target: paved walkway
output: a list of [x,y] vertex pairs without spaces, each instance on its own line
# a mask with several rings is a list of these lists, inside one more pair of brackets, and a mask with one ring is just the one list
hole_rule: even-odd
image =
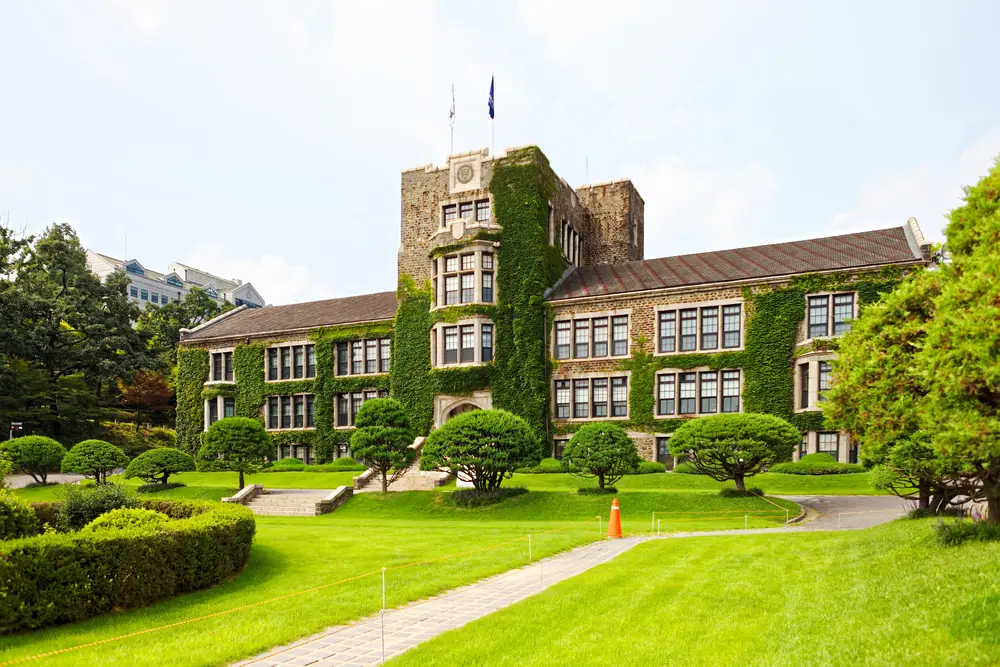
[[[555,584],[612,559],[641,542],[653,538],[641,536],[589,544],[531,565],[444,593],[434,598],[386,611],[384,619],[385,657],[389,659],[448,630],[456,628],[518,602]],[[310,665],[317,667],[378,664],[382,658],[382,638],[380,618],[376,615],[351,624],[330,628],[320,633],[237,664],[267,667],[278,665]],[[782,533],[822,530],[858,530],[890,521],[905,513],[908,503],[894,496],[781,496],[805,507],[808,512],[803,522],[792,526],[761,529],[679,532],[662,534],[661,539],[747,534]]]
[[[73,474],[51,473],[47,477],[47,482],[60,484],[67,483],[75,483],[80,481],[85,478],[80,475]],[[34,483],[34,479],[29,475],[16,474],[8,477],[8,482],[11,488],[22,488],[30,484]]]
[[[443,594],[436,597],[384,612],[385,658],[389,659],[448,630],[456,628],[525,599],[555,584],[612,559],[648,538],[644,537],[630,537],[618,540],[593,543]],[[382,658],[381,618],[377,615],[351,624],[330,628],[319,634],[271,651],[238,664],[259,666],[288,665],[311,665],[315,667],[378,664]]]

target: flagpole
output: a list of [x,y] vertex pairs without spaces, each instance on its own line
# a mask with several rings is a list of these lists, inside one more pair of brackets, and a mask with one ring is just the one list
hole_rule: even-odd
[[450,131],[451,137],[449,159],[454,153],[454,131],[456,108],[454,90],[454,86],[452,83],[452,95],[453,99],[450,111]]
[[494,111],[491,115],[491,156],[496,158],[495,149],[495,98],[494,89],[495,75],[491,73],[491,100],[493,101]]

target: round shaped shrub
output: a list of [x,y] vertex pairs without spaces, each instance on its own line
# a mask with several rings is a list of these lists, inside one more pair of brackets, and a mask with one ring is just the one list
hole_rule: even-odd
[[0,445],[0,453],[5,453],[11,461],[14,473],[29,474],[36,483],[42,484],[47,483],[47,474],[59,471],[61,462],[66,454],[65,448],[55,440],[44,436],[30,435],[13,439]]
[[98,517],[84,527],[83,531],[138,529],[155,530],[170,520],[168,516],[154,510],[139,508],[119,508],[106,513]]
[[130,489],[118,484],[88,485],[66,485],[64,498],[59,507],[61,526],[69,530],[79,530],[103,514],[121,508],[134,508],[139,506],[140,502]]
[[272,467],[279,468],[289,468],[302,467],[305,465],[302,461],[298,459],[293,457],[284,458],[274,462]]
[[16,539],[33,535],[38,532],[38,521],[35,513],[29,503],[10,493],[0,490],[0,540]]
[[167,486],[170,475],[195,470],[195,461],[190,455],[177,449],[166,447],[162,447],[143,452],[129,463],[125,471],[125,478],[132,478],[138,477],[151,484],[157,482]]
[[61,471],[65,473],[74,473],[93,478],[99,484],[107,483],[107,477],[115,470],[127,466],[129,459],[121,449],[105,441],[93,439],[83,441],[74,446],[63,459],[61,465]]
[[274,457],[274,447],[270,437],[260,420],[241,417],[229,417],[214,423],[204,435],[204,443],[198,452],[199,470],[227,470],[238,472],[240,490],[245,486],[245,474],[258,472],[266,461]]
[[617,482],[625,474],[636,471],[641,461],[634,442],[620,425],[610,423],[595,423],[582,426],[574,434],[564,449],[564,461],[580,471],[575,474],[587,477],[597,477],[599,490]]

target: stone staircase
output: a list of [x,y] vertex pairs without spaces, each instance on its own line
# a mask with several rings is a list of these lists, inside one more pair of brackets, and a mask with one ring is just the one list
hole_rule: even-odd
[[[424,438],[419,436],[410,447],[417,450],[418,456],[412,465],[394,482],[389,485],[388,491],[395,492],[421,490],[432,490],[445,484],[451,477],[450,473],[437,471],[422,471],[419,467],[419,453],[422,448]],[[356,493],[381,492],[381,477],[376,471],[369,469],[360,475],[354,478],[354,489]]]
[[317,516],[331,511],[350,498],[354,490],[349,487],[339,487],[333,490],[311,489],[274,489],[266,490],[260,485],[251,485],[257,489],[246,488],[251,492],[229,498],[224,498],[222,502],[235,502],[244,505],[260,516]]

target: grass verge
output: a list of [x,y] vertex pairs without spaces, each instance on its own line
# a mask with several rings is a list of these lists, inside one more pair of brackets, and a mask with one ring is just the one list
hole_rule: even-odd
[[[768,495],[885,495],[869,486],[868,473],[814,476],[795,475],[774,473],[765,473],[747,478],[748,486],[761,487]],[[723,483],[717,482],[705,476],[673,473],[629,475],[614,484],[620,491],[688,491],[717,492],[724,487],[734,487],[733,482]],[[569,474],[516,474],[508,484],[524,486],[531,490],[574,491],[578,488],[596,486],[596,481]]]

